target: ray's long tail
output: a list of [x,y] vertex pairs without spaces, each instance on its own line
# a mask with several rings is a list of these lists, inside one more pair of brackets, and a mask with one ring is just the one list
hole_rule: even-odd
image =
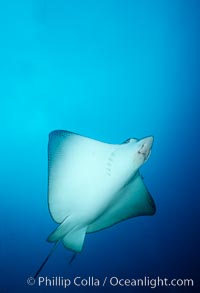
[[[55,243],[51,249],[49,253],[41,265],[37,271],[34,276],[34,279],[38,278],[36,277],[38,276],[45,265],[50,257],[53,253],[57,247],[60,242],[61,241],[59,241],[55,242]],[[74,260],[76,258],[77,254],[75,251],[72,255],[71,260],[70,258],[69,264],[71,264]]]
[[49,253],[41,265],[37,271],[34,276],[34,279],[36,279],[39,274],[47,262],[50,257],[53,253],[57,247],[59,243],[59,241],[55,242],[55,243],[51,249]]

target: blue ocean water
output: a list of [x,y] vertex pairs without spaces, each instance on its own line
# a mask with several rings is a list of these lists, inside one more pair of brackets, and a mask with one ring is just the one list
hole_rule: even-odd
[[[0,148],[1,239],[0,244],[0,292],[58,292],[67,290],[71,292],[81,291],[118,292],[198,292],[199,273],[200,269],[199,166],[200,129],[199,124],[199,53],[198,49],[199,25],[199,0],[168,0],[136,1],[104,0],[100,1],[34,0],[10,0],[0,3],[0,127],[1,131]],[[131,219],[98,233],[87,235],[83,251],[72,264],[67,265],[72,254],[60,245],[51,257],[40,275],[48,277],[59,276],[72,279],[77,276],[85,278],[92,276],[101,279],[114,276],[121,278],[167,278],[171,279],[192,278],[196,287],[159,287],[153,290],[149,287],[113,286],[100,287],[88,286],[64,288],[57,286],[47,287],[27,284],[27,278],[33,276],[52,247],[45,239],[56,226],[49,214],[47,203],[47,145],[49,132],[56,129],[64,129],[110,143],[119,143],[130,137],[140,138],[154,134],[154,144],[151,156],[141,171],[145,181],[156,203],[157,213],[152,217],[140,217]]]

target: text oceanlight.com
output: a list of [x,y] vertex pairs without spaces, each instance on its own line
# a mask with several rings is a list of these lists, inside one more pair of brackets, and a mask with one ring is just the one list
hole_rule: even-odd
[[147,277],[135,279],[136,278],[122,278],[115,276],[110,277],[98,278],[91,276],[86,277],[76,276],[73,278],[66,278],[59,276],[53,277],[39,276],[36,280],[31,277],[27,279],[27,284],[31,286],[36,285],[40,287],[60,287],[67,288],[71,286],[82,287],[100,287],[104,286],[119,287],[148,287],[153,289],[157,287],[170,287],[168,286],[177,287],[191,287],[195,285],[193,279],[175,279],[163,278],[159,277],[153,278]]

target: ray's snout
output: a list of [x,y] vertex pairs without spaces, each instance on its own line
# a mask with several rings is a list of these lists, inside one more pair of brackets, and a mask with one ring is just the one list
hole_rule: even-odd
[[138,153],[144,156],[144,158],[145,162],[148,158],[151,152],[151,150],[153,143],[153,136],[150,136],[145,138],[141,140],[140,141],[140,147],[138,151]]
[[153,144],[153,139],[154,141],[153,136],[148,136],[150,137],[147,137],[141,140],[145,145],[147,148],[151,149]]

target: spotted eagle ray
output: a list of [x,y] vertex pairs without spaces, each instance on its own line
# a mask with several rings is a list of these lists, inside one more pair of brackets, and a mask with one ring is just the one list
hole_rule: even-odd
[[139,172],[139,168],[146,162],[150,155],[153,142],[153,137],[151,136],[140,139],[131,138],[120,144],[109,144],[76,134],[68,131],[58,130],[49,133],[48,156],[48,201],[50,213],[54,221],[60,225],[50,234],[47,240],[55,243],[47,257],[35,275],[35,279],[60,241],[68,249],[76,253],[81,252],[86,234],[102,230],[127,219],[138,216],[147,215],[153,215],[156,209],[155,204],[150,194],[147,189]]

